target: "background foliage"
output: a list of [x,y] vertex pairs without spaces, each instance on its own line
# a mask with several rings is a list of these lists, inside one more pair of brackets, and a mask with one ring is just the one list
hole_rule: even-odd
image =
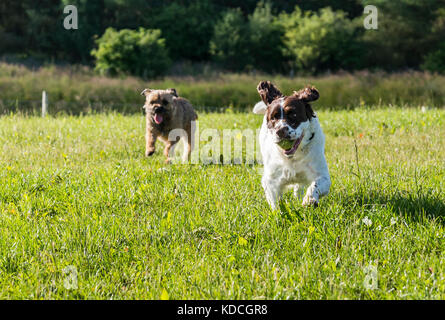
[[361,48],[358,43],[358,34],[361,30],[358,21],[354,21],[347,18],[345,13],[341,11],[332,11],[329,7],[320,9],[318,13],[309,11],[303,12],[297,7],[291,14],[281,14],[279,21],[284,31],[283,41],[292,66],[298,70],[304,70],[313,72],[330,69],[336,70],[341,69],[351,69],[360,66],[360,54]]
[[[402,0],[398,1],[382,0],[356,0],[324,1],[282,0],[266,2],[254,0],[239,1],[207,0],[173,1],[147,0],[40,0],[23,0],[10,3],[0,2],[0,54],[7,59],[30,59],[34,62],[65,62],[92,65],[96,62],[90,53],[97,45],[95,40],[101,37],[107,28],[139,30],[139,28],[160,30],[170,57],[174,63],[173,69],[177,71],[177,65],[191,64],[195,65],[216,63],[215,67],[233,71],[256,71],[286,73],[293,72],[306,73],[338,70],[377,69],[389,70],[420,69],[440,72],[444,71],[443,49],[445,36],[445,0]],[[79,30],[64,30],[63,25],[63,6],[73,4],[78,8]],[[363,26],[363,9],[368,3],[378,7],[378,30],[365,30]],[[146,63],[149,64],[158,57],[147,56]],[[135,70],[124,70],[133,74]]]
[[96,57],[96,70],[103,74],[108,74],[115,75],[128,73],[144,77],[154,77],[162,73],[169,66],[170,62],[167,51],[165,47],[165,40],[161,38],[161,34],[160,30],[148,30],[141,28],[137,31],[126,29],[117,31],[112,28],[108,28],[103,36],[96,41],[98,45],[98,49],[92,51],[92,55]]

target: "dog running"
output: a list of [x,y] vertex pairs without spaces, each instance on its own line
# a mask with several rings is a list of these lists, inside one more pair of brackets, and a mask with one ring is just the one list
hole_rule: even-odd
[[[197,120],[198,117],[193,107],[189,101],[181,97],[179,97],[175,89],[157,90],[147,89],[142,90],[141,94],[147,98],[143,107],[146,117],[146,149],[145,154],[147,157],[153,155],[155,151],[155,143],[158,138],[165,144],[164,153],[166,163],[170,163],[174,154],[174,148],[181,138],[185,139],[184,144],[183,162],[189,161],[193,147],[192,143],[194,134],[194,126],[192,126],[192,122]],[[173,137],[169,136],[173,132],[179,132],[180,134]]]
[[283,95],[279,89],[269,81],[262,81],[257,85],[257,90],[262,100],[255,105],[253,112],[257,114],[264,114],[263,122],[260,130],[259,141],[264,167],[262,183],[267,200],[272,209],[276,209],[281,196],[286,189],[293,188],[295,197],[303,196],[305,186],[309,185],[301,205],[317,207],[320,198],[328,194],[331,182],[327,164],[324,153],[325,138],[318,119],[310,104],[319,98],[319,92],[313,87],[307,87],[298,91],[294,91],[292,95],[288,96]]

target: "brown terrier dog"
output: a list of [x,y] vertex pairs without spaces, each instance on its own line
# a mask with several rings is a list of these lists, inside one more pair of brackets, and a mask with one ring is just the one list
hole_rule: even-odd
[[192,148],[192,144],[194,133],[194,127],[191,122],[197,120],[198,117],[189,101],[178,96],[175,89],[158,90],[146,89],[140,93],[147,98],[143,107],[146,115],[146,149],[145,156],[151,156],[155,151],[155,143],[158,137],[165,145],[164,154],[166,158],[166,162],[169,163],[174,155],[174,147],[182,136],[184,139],[184,147],[183,162],[189,161]]

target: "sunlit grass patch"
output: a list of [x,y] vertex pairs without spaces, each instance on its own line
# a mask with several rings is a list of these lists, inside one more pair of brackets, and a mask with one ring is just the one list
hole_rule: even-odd
[[[280,211],[270,211],[261,188],[261,165],[165,165],[160,144],[153,158],[144,158],[144,120],[142,116],[125,116],[117,114],[48,118],[9,116],[0,118],[0,275],[0,298],[157,299],[161,298],[220,299],[262,298],[273,299],[445,299],[445,200],[444,111],[433,109],[423,112],[419,109],[386,108],[374,110],[362,108],[354,111],[317,112],[326,136],[326,154],[333,183],[329,196],[323,198],[318,209],[305,208],[289,193],[284,196]],[[200,129],[258,128],[262,118],[252,114],[212,114],[200,114]],[[77,290],[66,286],[65,281],[73,267],[77,274]]]

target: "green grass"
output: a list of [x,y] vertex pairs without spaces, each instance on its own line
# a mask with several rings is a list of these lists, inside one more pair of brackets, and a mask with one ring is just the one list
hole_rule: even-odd
[[[0,118],[0,298],[25,299],[156,299],[167,296],[174,299],[445,299],[445,196],[444,192],[445,170],[445,111],[433,109],[423,113],[418,109],[387,108],[374,110],[361,108],[354,111],[323,111],[318,113],[327,139],[326,153],[333,184],[329,196],[323,198],[318,209],[304,208],[289,193],[284,196],[280,211],[272,212],[266,202],[260,182],[261,165],[165,165],[160,147],[152,158],[144,158],[144,121],[142,116],[125,116],[117,114],[48,118],[9,116]],[[252,114],[206,114],[200,113],[200,128],[258,128],[262,118]],[[64,289],[64,269],[72,265],[78,270],[78,289]],[[364,287],[369,265],[377,267],[377,288],[373,290]]]

